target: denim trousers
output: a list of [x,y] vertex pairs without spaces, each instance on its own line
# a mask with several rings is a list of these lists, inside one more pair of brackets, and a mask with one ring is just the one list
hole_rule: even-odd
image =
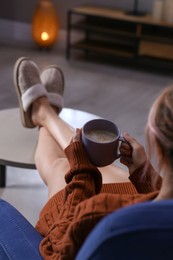
[[0,260],[12,259],[17,260],[32,260],[43,259],[39,252],[39,245],[42,239],[42,237],[37,231],[27,220],[20,212],[7,202],[1,199],[0,200]]

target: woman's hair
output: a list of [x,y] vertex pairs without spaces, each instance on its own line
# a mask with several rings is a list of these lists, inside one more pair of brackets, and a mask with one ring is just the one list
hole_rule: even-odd
[[173,170],[173,86],[169,87],[165,88],[163,92],[158,97],[152,106],[148,117],[147,127],[146,128],[147,145],[148,155],[150,159],[155,152],[157,165],[159,172],[162,167],[172,167]]

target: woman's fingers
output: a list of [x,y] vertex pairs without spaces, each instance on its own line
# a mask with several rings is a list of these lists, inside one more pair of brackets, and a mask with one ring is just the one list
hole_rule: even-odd
[[141,145],[135,138],[131,136],[127,133],[124,133],[124,137],[127,142],[131,148],[136,149],[139,147],[141,147]]
[[145,163],[147,159],[144,147],[134,138],[127,133],[125,133],[124,136],[125,139],[129,145],[129,148],[127,145],[123,144],[122,143],[121,150],[122,157],[120,161],[125,165],[128,167],[130,175],[132,173],[144,163]]
[[120,160],[121,163],[128,167],[133,163],[132,158],[130,157],[121,157]]
[[122,143],[120,147],[120,153],[123,155],[130,155],[128,156],[132,155],[132,147],[130,145],[126,143]]
[[133,163],[132,157],[130,156],[121,156],[120,159],[121,163],[122,161],[121,160],[125,161],[129,164]]
[[123,156],[126,155],[131,156],[132,154],[132,150],[130,149],[125,149],[121,147],[120,148],[120,152]]

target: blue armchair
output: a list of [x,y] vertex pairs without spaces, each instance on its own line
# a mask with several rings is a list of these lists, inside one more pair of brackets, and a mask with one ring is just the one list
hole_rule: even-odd
[[137,204],[133,206],[127,207],[117,211],[109,215],[102,220],[89,235],[78,254],[76,260],[104,260],[106,259],[111,260],[115,259],[128,260],[137,260],[135,259],[144,260],[162,260],[173,259],[173,200],[166,200],[168,201],[150,202]]
[[[121,209],[109,215],[102,220],[98,224],[86,239],[75,260],[111,260],[115,259],[128,260],[156,260],[166,260],[173,259],[173,200],[166,200],[168,201],[151,202],[143,203]],[[38,232],[34,228],[18,211],[5,201],[0,200],[0,259],[7,260],[7,259],[22,260],[32,260],[43,259],[39,253],[39,244],[42,238]]]

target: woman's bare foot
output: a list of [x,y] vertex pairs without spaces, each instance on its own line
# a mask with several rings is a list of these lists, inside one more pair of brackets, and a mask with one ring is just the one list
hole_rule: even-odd
[[32,121],[35,126],[44,126],[44,123],[46,119],[47,114],[47,110],[48,111],[52,109],[49,103],[47,98],[43,97],[42,97],[38,99],[32,104],[32,111],[31,115]]

